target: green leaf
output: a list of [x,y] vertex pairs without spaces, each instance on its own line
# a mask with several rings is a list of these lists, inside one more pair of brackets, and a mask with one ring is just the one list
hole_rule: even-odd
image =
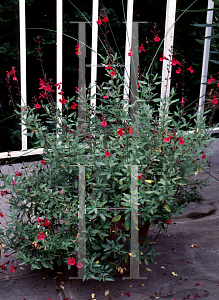
[[95,250],[100,250],[102,248],[98,245],[92,245],[92,248]]
[[121,215],[117,215],[116,217],[113,217],[112,222],[116,222],[120,220],[121,219]]
[[125,222],[124,226],[125,224],[125,229],[128,231],[130,228],[129,224],[130,223],[126,222]]
[[165,211],[171,212],[171,211],[170,207],[166,204],[165,203],[164,208],[167,210]]
[[46,261],[41,261],[42,266],[46,268],[48,268],[48,265]]
[[146,271],[151,272],[152,270],[151,269],[147,267],[146,269],[145,267]]
[[106,217],[101,213],[100,212],[100,216],[103,221],[106,221]]

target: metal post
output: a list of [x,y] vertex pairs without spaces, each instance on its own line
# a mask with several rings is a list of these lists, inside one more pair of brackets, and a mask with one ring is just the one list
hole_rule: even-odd
[[[62,0],[56,0],[56,31],[57,29],[56,38],[56,44],[57,48],[56,55],[56,83],[62,82],[62,51],[63,41],[62,36],[63,10],[63,5]],[[57,108],[61,110],[62,109],[62,105],[59,100],[61,100],[61,96],[59,95],[58,94],[59,91],[58,88],[56,94]]]
[[132,30],[133,12],[134,0],[127,0],[127,14],[126,21],[127,19],[126,26],[126,35],[125,54],[125,58],[124,77],[124,84],[125,82],[123,94],[123,99],[127,101],[124,106],[124,110],[128,112],[128,108],[126,107],[129,103],[129,92],[130,72],[130,56],[128,55],[129,51],[129,48],[130,50],[132,46],[131,44],[132,34]]
[[[209,39],[205,38],[204,46],[203,59],[202,67],[201,82],[200,89],[199,102],[199,106],[198,110],[203,116],[204,111],[204,107],[206,90],[206,86],[208,69],[209,59],[210,47],[211,39]],[[212,24],[213,18],[213,10],[209,10],[208,12],[207,10],[206,24]],[[212,28],[213,27],[206,27],[205,32],[205,37],[210,36],[211,36]],[[213,9],[214,7],[214,3],[212,0],[208,0],[208,9]]]
[[[174,35],[174,29],[176,9],[176,0],[167,0],[166,11],[165,33],[164,45],[164,49],[163,53],[165,57],[169,57],[171,47],[173,47]],[[172,65],[170,64],[169,72],[168,74],[167,66],[169,62],[170,61],[164,60],[163,59],[162,72],[162,77],[161,94],[161,98],[164,99],[170,95],[170,88],[171,80],[168,78],[172,75],[171,74]],[[165,104],[166,100],[164,100],[165,105],[168,110],[168,104]],[[169,58],[172,59],[172,57]],[[162,102],[161,105],[163,104]]]
[[[25,8],[25,0],[19,0],[19,14],[20,34],[20,71],[21,91],[21,106],[26,106],[27,104],[27,97],[26,76],[26,29]],[[27,134],[26,136],[27,131],[26,126],[22,123],[21,128],[22,149],[23,150],[27,150]]]

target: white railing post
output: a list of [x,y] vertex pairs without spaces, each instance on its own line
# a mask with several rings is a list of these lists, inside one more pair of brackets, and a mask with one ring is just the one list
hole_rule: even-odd
[[129,104],[129,92],[130,72],[130,56],[128,55],[129,51],[129,49],[131,49],[132,34],[132,30],[133,14],[134,0],[127,0],[127,7],[126,26],[126,35],[125,54],[125,58],[124,77],[124,84],[125,82],[123,93],[123,99],[127,101],[127,103],[125,103],[124,108],[125,111],[128,111],[128,108],[125,107]]
[[[62,82],[62,51],[63,43],[62,34],[63,14],[63,5],[62,0],[56,0],[56,31],[57,29],[56,36],[56,79],[56,83]],[[61,110],[62,110],[62,105],[59,100],[63,97],[57,94],[61,90],[56,89],[56,94],[57,108]]]
[[[210,47],[211,39],[207,39],[205,38],[204,46],[203,59],[202,68],[201,81],[199,99],[199,106],[198,110],[203,116],[205,99],[206,90],[206,86],[208,69],[209,59]],[[207,10],[206,24],[212,24],[213,18],[213,10],[209,10],[208,12]],[[212,28],[213,27],[206,27],[205,32],[205,37],[210,36],[211,36]],[[208,0],[208,9],[213,9],[214,7],[214,3],[212,0]]]
[[[19,15],[20,35],[20,72],[21,92],[21,105],[22,107],[27,105],[27,97],[26,76],[26,28],[25,7],[25,0],[19,0]],[[27,131],[26,126],[22,123],[21,128],[21,129],[22,150],[27,150],[27,134],[26,136]]]
[[[176,0],[167,0],[166,11],[165,31],[164,46],[163,55],[168,58],[172,59],[172,57],[169,57],[171,48],[172,46],[173,48],[175,22],[176,6]],[[169,78],[171,75],[172,65],[170,64],[169,70],[168,72],[167,68],[169,61],[167,60],[163,60],[162,71],[162,75],[161,94],[161,98],[164,99],[170,95],[170,87],[171,81]],[[168,105],[166,105],[167,110],[168,109]]]
[[[98,36],[98,25],[96,22],[98,21],[99,1],[100,0],[93,0],[92,15],[92,39],[91,65],[91,95],[92,97],[95,93],[96,94],[96,89],[97,71],[97,56]],[[90,106],[91,105],[94,109],[96,106],[96,96],[91,100]]]

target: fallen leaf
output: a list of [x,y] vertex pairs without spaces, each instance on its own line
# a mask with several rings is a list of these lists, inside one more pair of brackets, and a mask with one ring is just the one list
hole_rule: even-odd
[[201,285],[201,283],[196,283],[196,286]]
[[64,290],[64,288],[61,284],[60,287],[61,288]]
[[174,272],[172,272],[172,275],[175,276],[180,276],[178,275]]
[[161,266],[161,268],[165,269],[165,267]]
[[201,297],[197,294],[196,294],[192,297],[194,298]]
[[192,243],[191,248],[195,247],[203,249],[202,247],[198,245],[198,246],[194,244],[193,245]]
[[145,286],[145,284],[140,284],[140,286]]
[[187,261],[187,263],[193,264],[195,262],[191,262]]
[[109,290],[106,290],[105,292],[105,296],[107,296],[109,294]]
[[147,242],[148,245],[152,245],[157,243],[156,242]]
[[93,292],[91,295],[92,299],[96,296],[95,295]]
[[57,272],[57,274],[62,274],[62,272]]
[[146,271],[150,272],[153,271],[149,268],[146,268],[145,267]]

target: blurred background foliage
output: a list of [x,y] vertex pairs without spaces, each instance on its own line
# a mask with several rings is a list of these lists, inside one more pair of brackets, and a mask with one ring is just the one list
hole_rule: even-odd
[[[0,69],[0,152],[17,150],[21,150],[21,132],[19,124],[19,119],[15,117],[12,105],[9,105],[8,91],[5,85],[5,78],[6,70],[10,71],[12,66],[16,67],[18,80],[20,83],[19,44],[19,0],[6,0],[0,6],[0,58],[1,62]],[[31,104],[31,100],[34,95],[38,96],[39,78],[42,78],[42,73],[34,39],[40,34],[44,64],[44,71],[56,82],[56,43],[55,39],[56,21],[56,5],[54,0],[26,0],[26,16],[27,66],[27,92],[28,104]],[[190,103],[194,101],[198,102],[203,54],[203,40],[206,29],[192,26],[191,24],[206,24],[206,16],[207,0],[197,0],[177,22],[175,28],[174,50],[177,54],[175,58],[179,60],[186,59],[188,67],[192,65],[194,70],[193,74],[189,73],[185,80],[185,94]],[[77,1],[63,0],[63,34],[63,59],[63,90],[66,96],[72,97],[78,84],[78,58],[75,52],[78,35],[78,25],[69,23],[72,21],[82,21],[86,19],[92,20],[92,1]],[[134,21],[145,21],[149,23],[139,25],[139,46],[143,44],[146,52],[139,55],[140,68],[140,74],[149,67],[153,56],[153,41],[154,36],[152,32],[154,23],[157,22],[160,38],[164,37],[166,7],[166,0],[134,0]],[[125,27],[126,1],[122,0],[100,1],[100,9],[105,6],[108,11],[110,29],[113,33],[108,34],[110,44],[115,51],[119,50],[124,61],[125,41]],[[193,2],[190,0],[177,0],[177,19],[182,13]],[[161,75],[162,64],[159,60],[162,54],[162,46],[154,62],[153,72]],[[91,26],[86,24],[86,43],[91,48]],[[183,79],[175,73],[176,67],[173,67],[172,78],[173,87]],[[218,73],[218,65],[209,62],[209,74],[213,75]],[[90,64],[91,52],[87,47],[86,54],[86,63]],[[90,68],[86,67],[86,73],[87,87],[90,81]],[[101,83],[103,70],[99,68],[97,83]],[[218,48],[218,39],[213,39],[212,44],[212,50]],[[99,42],[98,53],[105,54],[104,49]],[[218,22],[218,9],[214,13],[214,22]],[[217,59],[217,53],[211,53],[211,59]],[[214,27],[212,35],[218,33],[218,27]],[[19,96],[15,96],[14,102],[20,103]],[[181,95],[180,87],[177,91],[180,99]],[[99,36],[103,40],[100,29]]]

